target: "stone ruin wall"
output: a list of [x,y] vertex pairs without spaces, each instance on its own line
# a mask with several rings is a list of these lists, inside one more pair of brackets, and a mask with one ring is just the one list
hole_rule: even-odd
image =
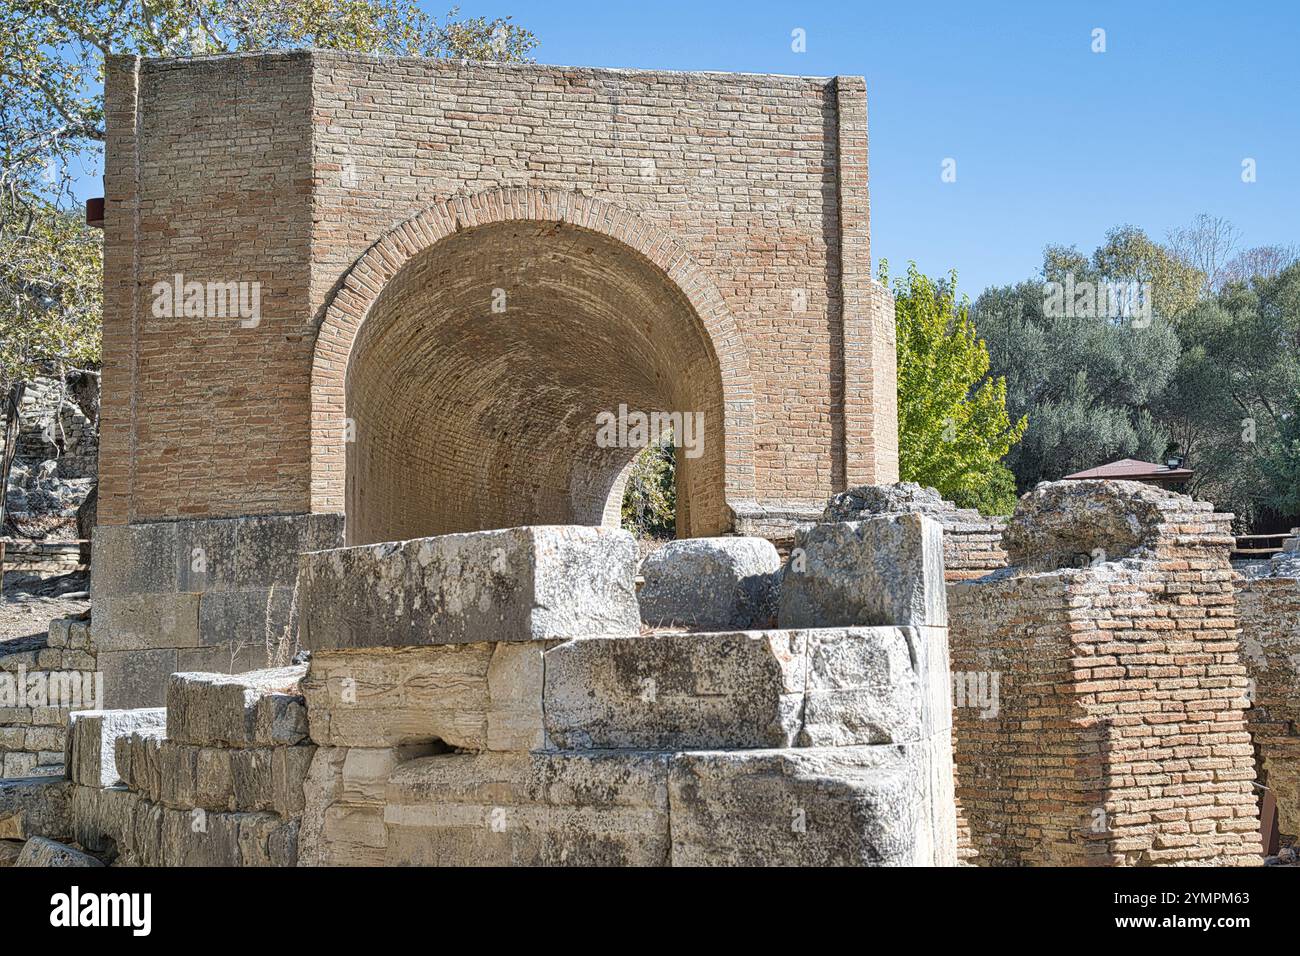
[[1183,496],[1130,482],[1069,482],[1043,486],[1021,499],[1007,532],[1009,570],[950,587],[953,672],[997,672],[1001,681],[996,712],[959,709],[955,720],[957,788],[979,865],[1039,865],[1258,864],[1261,850],[1250,737],[1246,723],[1247,672],[1237,644],[1233,573],[1228,561],[1230,517]]
[[[638,607],[634,587],[636,544],[625,532],[575,528],[528,528],[316,553],[303,557],[303,639],[314,651],[309,665],[237,675],[177,673],[169,678],[165,707],[77,714],[70,727],[66,780],[0,786],[0,840],[26,839],[27,863],[77,855],[38,838],[62,838],[122,864],[186,865],[395,864],[953,864],[955,854],[946,640],[939,527],[913,515],[804,529],[799,536],[808,567],[783,574],[770,544],[734,538],[680,543],[694,553],[651,574],[688,576],[702,588],[697,625],[749,626],[776,609],[778,630],[643,630],[642,616],[673,616],[663,608]],[[415,593],[433,595],[433,604],[412,605]]]
[[1258,781],[1272,791],[1277,802],[1279,831],[1284,844],[1293,845],[1300,842],[1300,531],[1286,542],[1286,550],[1257,573],[1238,577],[1236,582],[1242,656],[1251,680],[1252,707],[1246,713],[1255,751]]
[[[813,557],[806,581],[784,576],[774,548],[757,538],[678,541],[646,562],[638,611],[603,593],[598,631],[618,637],[556,637],[523,612],[493,614],[492,633],[538,636],[420,647],[396,610],[411,596],[411,545],[382,545],[304,558],[303,639],[316,650],[309,666],[249,675],[189,674],[170,679],[166,707],[74,718],[65,759],[70,779],[7,784],[0,796],[0,840],[53,834],[127,862],[221,862],[232,865],[422,862],[696,861],[889,862],[927,832],[932,852],[953,820],[917,830],[861,828],[862,813],[897,804],[956,808],[965,832],[937,857],[988,865],[1258,862],[1259,847],[1249,739],[1240,709],[1249,688],[1236,653],[1224,518],[1185,498],[1145,487],[1099,487],[1044,487],[1025,500],[1007,535],[1015,565],[978,581],[946,584],[954,614],[953,687],[923,652],[944,645],[931,589],[904,600],[889,584],[907,579],[906,568],[859,566],[846,578],[839,554],[899,554],[898,542],[843,521],[801,528],[798,554]],[[850,848],[811,840],[780,846],[785,831],[772,806],[801,810],[818,828],[858,834]],[[911,625],[863,627],[852,595],[866,591]],[[1284,664],[1273,684],[1255,678],[1259,715],[1287,700]],[[517,543],[491,551],[490,565],[520,572]],[[1128,555],[1088,568],[1107,534]],[[840,628],[801,629],[806,608]],[[608,800],[594,805],[575,796],[597,782]],[[1255,590],[1283,595],[1293,579],[1276,577]],[[969,677],[999,675],[992,698]],[[600,850],[578,838],[601,820]],[[195,812],[206,814],[207,836],[191,835]],[[1290,607],[1271,604],[1266,619],[1284,620]],[[598,565],[619,565],[605,541]],[[1284,782],[1271,778],[1287,821]],[[939,580],[935,543],[926,580]],[[858,822],[834,815],[847,799]],[[762,800],[735,802],[752,788]]]

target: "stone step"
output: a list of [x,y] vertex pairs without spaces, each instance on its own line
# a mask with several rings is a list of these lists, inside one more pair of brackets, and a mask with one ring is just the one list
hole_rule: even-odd
[[123,778],[116,761],[116,740],[135,732],[164,731],[168,714],[164,708],[143,708],[123,710],[82,711],[70,714],[66,741],[65,762],[68,778],[79,785],[91,787],[109,787],[119,784]]
[[936,668],[946,667],[944,636],[941,629],[879,627],[711,633],[664,633],[632,638],[584,638],[553,646],[544,655],[545,682],[542,711],[550,749],[666,749],[837,746],[909,742],[948,727],[950,706],[945,681],[936,676]]
[[308,730],[305,703],[299,688],[308,666],[295,666],[252,671],[235,675],[215,673],[175,673],[168,678],[166,690],[167,736],[169,740],[201,746],[264,747],[297,744],[306,739]]
[[386,841],[384,862],[390,865],[718,865],[925,865],[935,861],[935,844],[924,795],[928,781],[924,745],[656,753],[595,751],[540,754],[447,754],[418,759],[399,765],[389,777],[384,818]]
[[641,626],[634,584],[637,548],[631,534],[617,529],[574,526],[536,526],[425,538],[303,554],[299,582],[301,645],[312,650],[484,642],[562,639],[588,634],[636,634]]

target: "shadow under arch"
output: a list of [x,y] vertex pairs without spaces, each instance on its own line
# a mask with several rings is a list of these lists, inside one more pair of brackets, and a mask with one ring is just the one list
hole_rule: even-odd
[[563,192],[510,188],[442,201],[384,235],[349,269],[326,311],[317,337],[312,370],[312,511],[347,513],[350,544],[530,523],[601,523],[610,519],[612,498],[637,447],[601,447],[596,440],[598,414],[669,412],[696,415],[703,428],[697,458],[679,452],[679,535],[717,534],[730,526],[729,500],[753,496],[753,397],[748,360],[735,323],[714,284],[678,242],[629,211],[602,201]]

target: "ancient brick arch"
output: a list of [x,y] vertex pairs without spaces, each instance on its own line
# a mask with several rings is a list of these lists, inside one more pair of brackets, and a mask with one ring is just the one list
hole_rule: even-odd
[[634,449],[596,447],[595,414],[604,411],[677,412],[704,416],[699,458],[679,456],[680,534],[716,534],[728,525],[727,498],[753,496],[753,392],[748,358],[734,320],[713,283],[679,243],[626,209],[575,193],[508,188],[440,201],[382,237],[354,264],[328,307],[317,338],[312,374],[312,510],[349,513],[350,540],[382,540],[534,522],[598,523]]

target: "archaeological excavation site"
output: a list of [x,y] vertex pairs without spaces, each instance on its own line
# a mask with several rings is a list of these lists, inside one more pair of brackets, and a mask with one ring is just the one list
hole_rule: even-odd
[[[103,375],[30,392],[29,415],[68,419],[62,464],[44,466],[37,437],[17,449],[26,500],[74,515],[64,498],[97,477],[95,497],[77,516],[90,552],[57,557],[90,575],[40,637],[0,643],[0,866],[88,867],[1101,867],[1286,865],[1300,836],[1300,528],[1267,561],[1233,562],[1232,516],[1176,490],[1124,479],[1046,481],[1020,497],[1010,517],[986,517],[900,478],[894,297],[871,275],[865,82],[859,78],[591,69],[306,51],[183,59],[110,56],[106,74]],[[650,546],[620,526],[621,505],[644,441],[598,439],[597,421],[636,414],[691,436],[676,457],[675,538]],[[259,306],[212,317],[212,302],[243,303],[246,282]]]

